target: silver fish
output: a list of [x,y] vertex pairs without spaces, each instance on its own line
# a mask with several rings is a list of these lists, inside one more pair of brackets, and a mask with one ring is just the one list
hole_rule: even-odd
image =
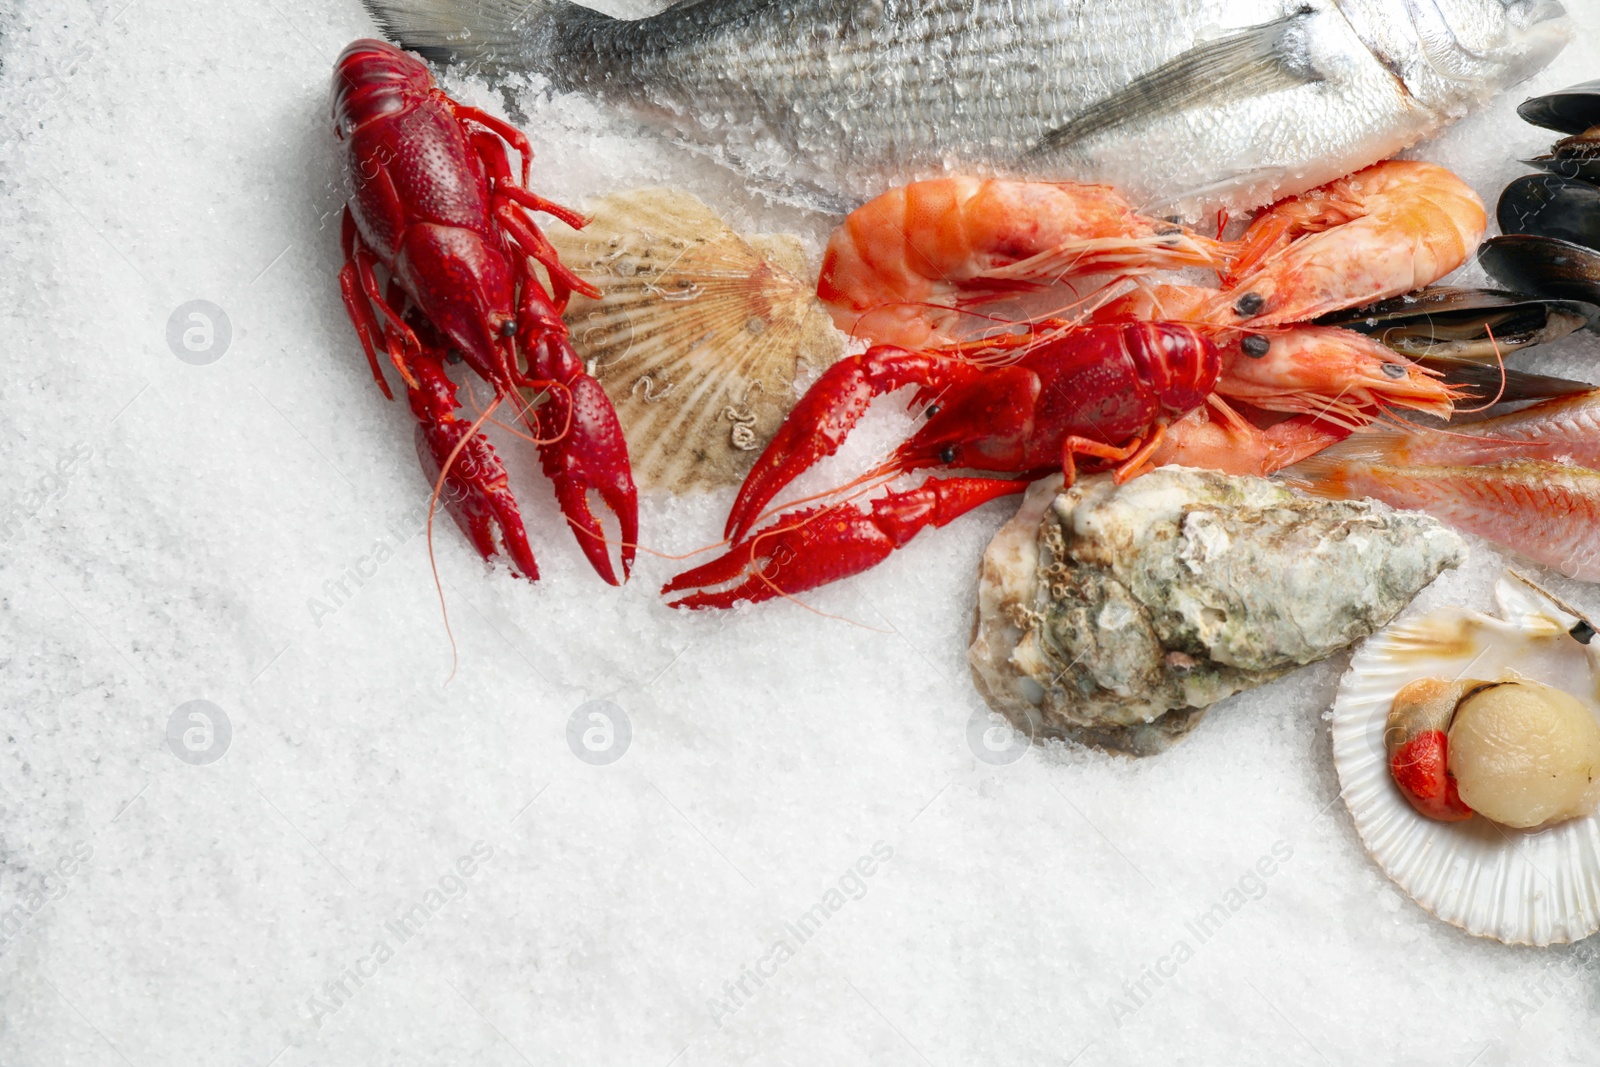
[[1146,210],[1194,215],[1209,207],[1245,208],[1308,189],[1393,155],[1545,66],[1569,40],[1572,25],[1556,0],[685,0],[649,18],[620,20],[562,0],[363,0],[390,38],[432,59],[543,73],[558,90],[585,90],[665,126],[689,143],[712,146],[762,184],[811,189],[849,205],[903,182],[957,173],[1115,184]]

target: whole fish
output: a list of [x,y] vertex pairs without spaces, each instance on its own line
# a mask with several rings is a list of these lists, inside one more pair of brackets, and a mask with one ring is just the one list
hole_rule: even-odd
[[1314,494],[1340,498],[1372,497],[1399,508],[1421,510],[1461,530],[1470,532],[1529,559],[1557,569],[1570,578],[1600,583],[1600,471],[1540,460],[1521,460],[1481,466],[1403,466],[1353,461],[1321,454],[1280,472],[1279,477]]
[[1193,214],[1210,207],[1244,208],[1308,189],[1397,153],[1548,64],[1569,38],[1572,25],[1556,0],[685,0],[649,18],[620,20],[563,0],[363,0],[390,38],[435,60],[465,62],[483,70],[536,70],[559,90],[584,90],[668,127],[683,141],[714,148],[732,164],[764,183],[850,205],[907,181],[957,173],[1115,184],[1147,212]]
[[1469,423],[1454,423],[1444,428],[1416,427],[1408,431],[1373,429],[1359,431],[1324,453],[1326,458],[1401,466],[1435,465],[1454,466],[1498,463],[1515,459],[1549,460],[1577,467],[1600,469],[1600,388],[1543,401],[1506,414]]

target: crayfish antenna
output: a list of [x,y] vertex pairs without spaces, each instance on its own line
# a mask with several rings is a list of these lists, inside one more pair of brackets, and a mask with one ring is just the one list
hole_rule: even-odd
[[[454,466],[462,451],[475,441],[481,442],[486,449],[488,445],[477,435],[481,427],[489,418],[501,399],[498,395],[468,428],[441,462],[430,500],[426,525],[426,537],[430,566],[441,609],[441,614],[452,653],[452,668],[445,681],[446,686],[455,677],[459,664],[459,652],[448,617],[448,611],[433,545],[433,520],[443,488],[452,475]],[[524,534],[522,546],[531,565],[533,556],[528,552]],[[529,576],[531,581],[537,578],[536,566]],[[515,526],[521,533],[520,517]],[[499,473],[504,480],[503,468]],[[513,500],[511,506],[516,508]],[[489,454],[493,457],[492,448]]]

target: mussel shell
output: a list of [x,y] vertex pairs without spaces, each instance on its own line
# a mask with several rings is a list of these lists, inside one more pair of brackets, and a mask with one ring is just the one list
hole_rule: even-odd
[[1600,185],[1548,173],[1522,176],[1508,184],[1498,201],[1497,216],[1501,231],[1506,234],[1532,234],[1569,241],[1594,249],[1600,249]]
[[1488,239],[1478,250],[1478,261],[1495,281],[1526,293],[1532,293],[1555,300],[1576,300],[1587,304],[1600,305],[1600,252],[1551,237],[1520,233]]
[[1495,403],[1514,403],[1528,400],[1549,399],[1593,391],[1595,387],[1590,383],[1521,371],[1479,359],[1468,359],[1423,354],[1415,359],[1419,365],[1438,372],[1443,383],[1464,391],[1463,396],[1484,400],[1492,398]]
[[1582,83],[1526,100],[1517,109],[1519,116],[1529,123],[1571,135],[1581,133],[1600,124],[1600,80]]
[[1600,184],[1600,158],[1579,158],[1552,153],[1548,155],[1522,160],[1520,162],[1558,176]]
[[1600,308],[1579,301],[1549,299],[1497,290],[1437,286],[1358,309],[1340,312],[1320,320],[1321,324],[1336,325],[1372,336],[1387,346],[1409,356],[1492,362],[1511,352],[1558,339],[1600,319]]

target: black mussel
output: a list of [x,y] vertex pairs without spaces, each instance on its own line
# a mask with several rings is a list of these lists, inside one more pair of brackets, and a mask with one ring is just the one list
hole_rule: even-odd
[[1552,154],[1520,160],[1524,164],[1538,168],[1561,177],[1600,184],[1600,155],[1588,156]]
[[1524,121],[1570,135],[1552,145],[1551,153],[1523,162],[1563,177],[1600,183],[1600,81],[1590,81],[1527,100],[1517,110]]
[[1531,124],[1570,135],[1579,134],[1600,125],[1600,79],[1579,84],[1526,100],[1517,109],[1520,117]]
[[1545,236],[1517,234],[1495,237],[1483,243],[1478,252],[1479,262],[1492,279],[1515,289],[1551,299],[1576,301],[1600,306],[1600,252],[1577,244]]
[[1415,359],[1419,365],[1438,372],[1442,381],[1449,385],[1466,390],[1462,403],[1468,403],[1470,399],[1487,400],[1493,398],[1496,402],[1507,403],[1558,397],[1593,391],[1595,386],[1590,383],[1505,368],[1498,364],[1434,355],[1424,355]]
[[1516,179],[1505,188],[1498,202],[1497,215],[1502,232],[1508,234],[1532,234],[1556,238],[1600,250],[1600,187],[1585,181],[1548,174],[1533,174]]
[[1362,308],[1339,312],[1319,320],[1322,324],[1335,325],[1370,335],[1392,349],[1413,357],[1427,356],[1492,363],[1507,354],[1564,337],[1592,322],[1600,322],[1600,307],[1576,301],[1544,298],[1505,291],[1437,286]]

